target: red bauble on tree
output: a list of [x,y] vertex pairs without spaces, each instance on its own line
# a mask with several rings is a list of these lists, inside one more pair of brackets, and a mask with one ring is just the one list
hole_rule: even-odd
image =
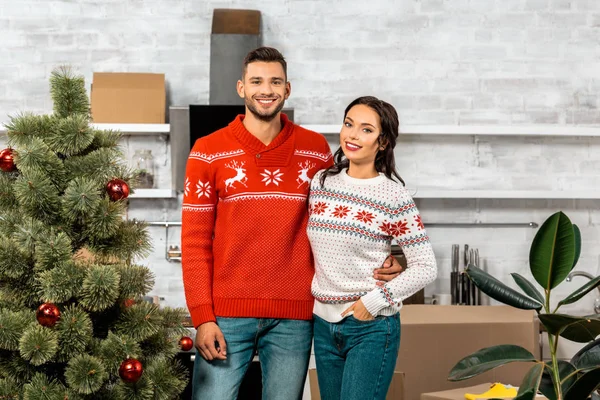
[[5,172],[11,172],[17,169],[14,161],[14,157],[13,150],[10,148],[6,148],[0,151],[0,169]]
[[135,300],[130,298],[126,299],[122,303],[125,308],[128,308],[134,305],[135,304]]
[[112,201],[116,201],[127,198],[129,196],[130,190],[128,184],[124,180],[120,179],[113,179],[108,182],[106,186],[106,190],[108,194]]
[[42,326],[49,327],[54,327],[60,318],[60,311],[57,306],[51,303],[44,303],[37,309],[36,316],[37,320]]
[[140,378],[143,372],[143,368],[142,364],[139,360],[132,358],[128,358],[121,363],[119,370],[119,375],[124,382],[129,383],[133,383],[137,382]]
[[192,349],[194,344],[192,339],[189,337],[185,336],[180,339],[179,343],[181,350],[186,351],[188,351]]

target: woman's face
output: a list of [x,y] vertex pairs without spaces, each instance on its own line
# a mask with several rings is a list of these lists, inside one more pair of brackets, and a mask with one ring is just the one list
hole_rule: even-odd
[[372,109],[365,105],[360,104],[352,107],[346,115],[340,135],[340,145],[344,154],[351,164],[364,166],[370,163],[374,166],[376,156],[381,147],[378,139],[381,133],[381,127],[379,115]]

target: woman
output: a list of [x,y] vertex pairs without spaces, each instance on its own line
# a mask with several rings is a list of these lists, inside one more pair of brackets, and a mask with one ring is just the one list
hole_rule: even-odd
[[[315,306],[314,345],[320,392],[323,400],[341,399],[352,400],[385,399],[393,375],[400,342],[400,327],[399,312],[403,300],[435,280],[437,273],[435,257],[415,203],[395,170],[394,149],[398,135],[398,115],[393,106],[374,97],[366,96],[355,100],[345,109],[343,126],[340,135],[340,147],[334,155],[335,166],[318,172],[312,181],[309,202],[310,215],[307,229],[315,261],[315,275],[312,285]],[[390,252],[393,239],[401,246],[407,260],[407,269],[388,283],[378,283],[372,276],[373,268],[382,264]]]

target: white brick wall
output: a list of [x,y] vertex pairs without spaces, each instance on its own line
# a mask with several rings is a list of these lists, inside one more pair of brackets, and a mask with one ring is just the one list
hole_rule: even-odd
[[[316,1],[286,0],[240,1],[156,0],[0,1],[0,122],[19,111],[47,112],[51,109],[47,80],[51,69],[65,62],[78,68],[90,84],[93,71],[165,72],[168,82],[171,105],[208,102],[210,28],[213,8],[259,8],[262,13],[263,44],[277,46],[287,57],[293,90],[289,105],[295,109],[297,123],[338,123],[346,104],[358,95],[373,94],[392,102],[398,109],[404,124],[599,124],[600,57],[600,2],[593,0],[349,0]],[[582,138],[434,137],[412,136],[401,139],[397,151],[399,169],[411,187],[521,189],[582,189],[598,187],[599,139]],[[595,250],[600,238],[598,201],[488,200],[422,200],[418,202],[426,222],[508,221],[541,223],[553,211],[564,209],[583,230],[584,248],[579,268],[598,275],[599,256]],[[440,264],[441,278],[427,293],[446,290],[451,243],[479,247],[489,269],[506,282],[510,271],[527,272],[527,253],[535,231],[527,228],[469,229],[431,228],[430,232]],[[154,293],[165,297],[168,304],[184,305],[180,279],[180,266],[164,261],[164,244],[179,244],[179,231],[173,228],[166,240],[163,228],[151,228],[157,248],[147,262],[158,276]],[[172,200],[132,200],[129,215],[150,220],[179,220],[180,199]],[[138,147],[150,147],[160,167],[158,182],[164,188],[170,187],[168,144],[152,137],[125,139],[130,155]],[[588,295],[575,306],[590,310],[594,295]],[[580,282],[561,285],[559,293],[571,292]]]

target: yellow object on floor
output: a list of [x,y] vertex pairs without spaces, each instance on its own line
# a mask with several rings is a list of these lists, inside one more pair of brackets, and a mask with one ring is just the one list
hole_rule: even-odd
[[513,398],[518,394],[517,389],[511,386],[508,387],[500,383],[493,383],[488,391],[481,394],[465,394],[465,399],[470,400],[484,399],[495,398]]

